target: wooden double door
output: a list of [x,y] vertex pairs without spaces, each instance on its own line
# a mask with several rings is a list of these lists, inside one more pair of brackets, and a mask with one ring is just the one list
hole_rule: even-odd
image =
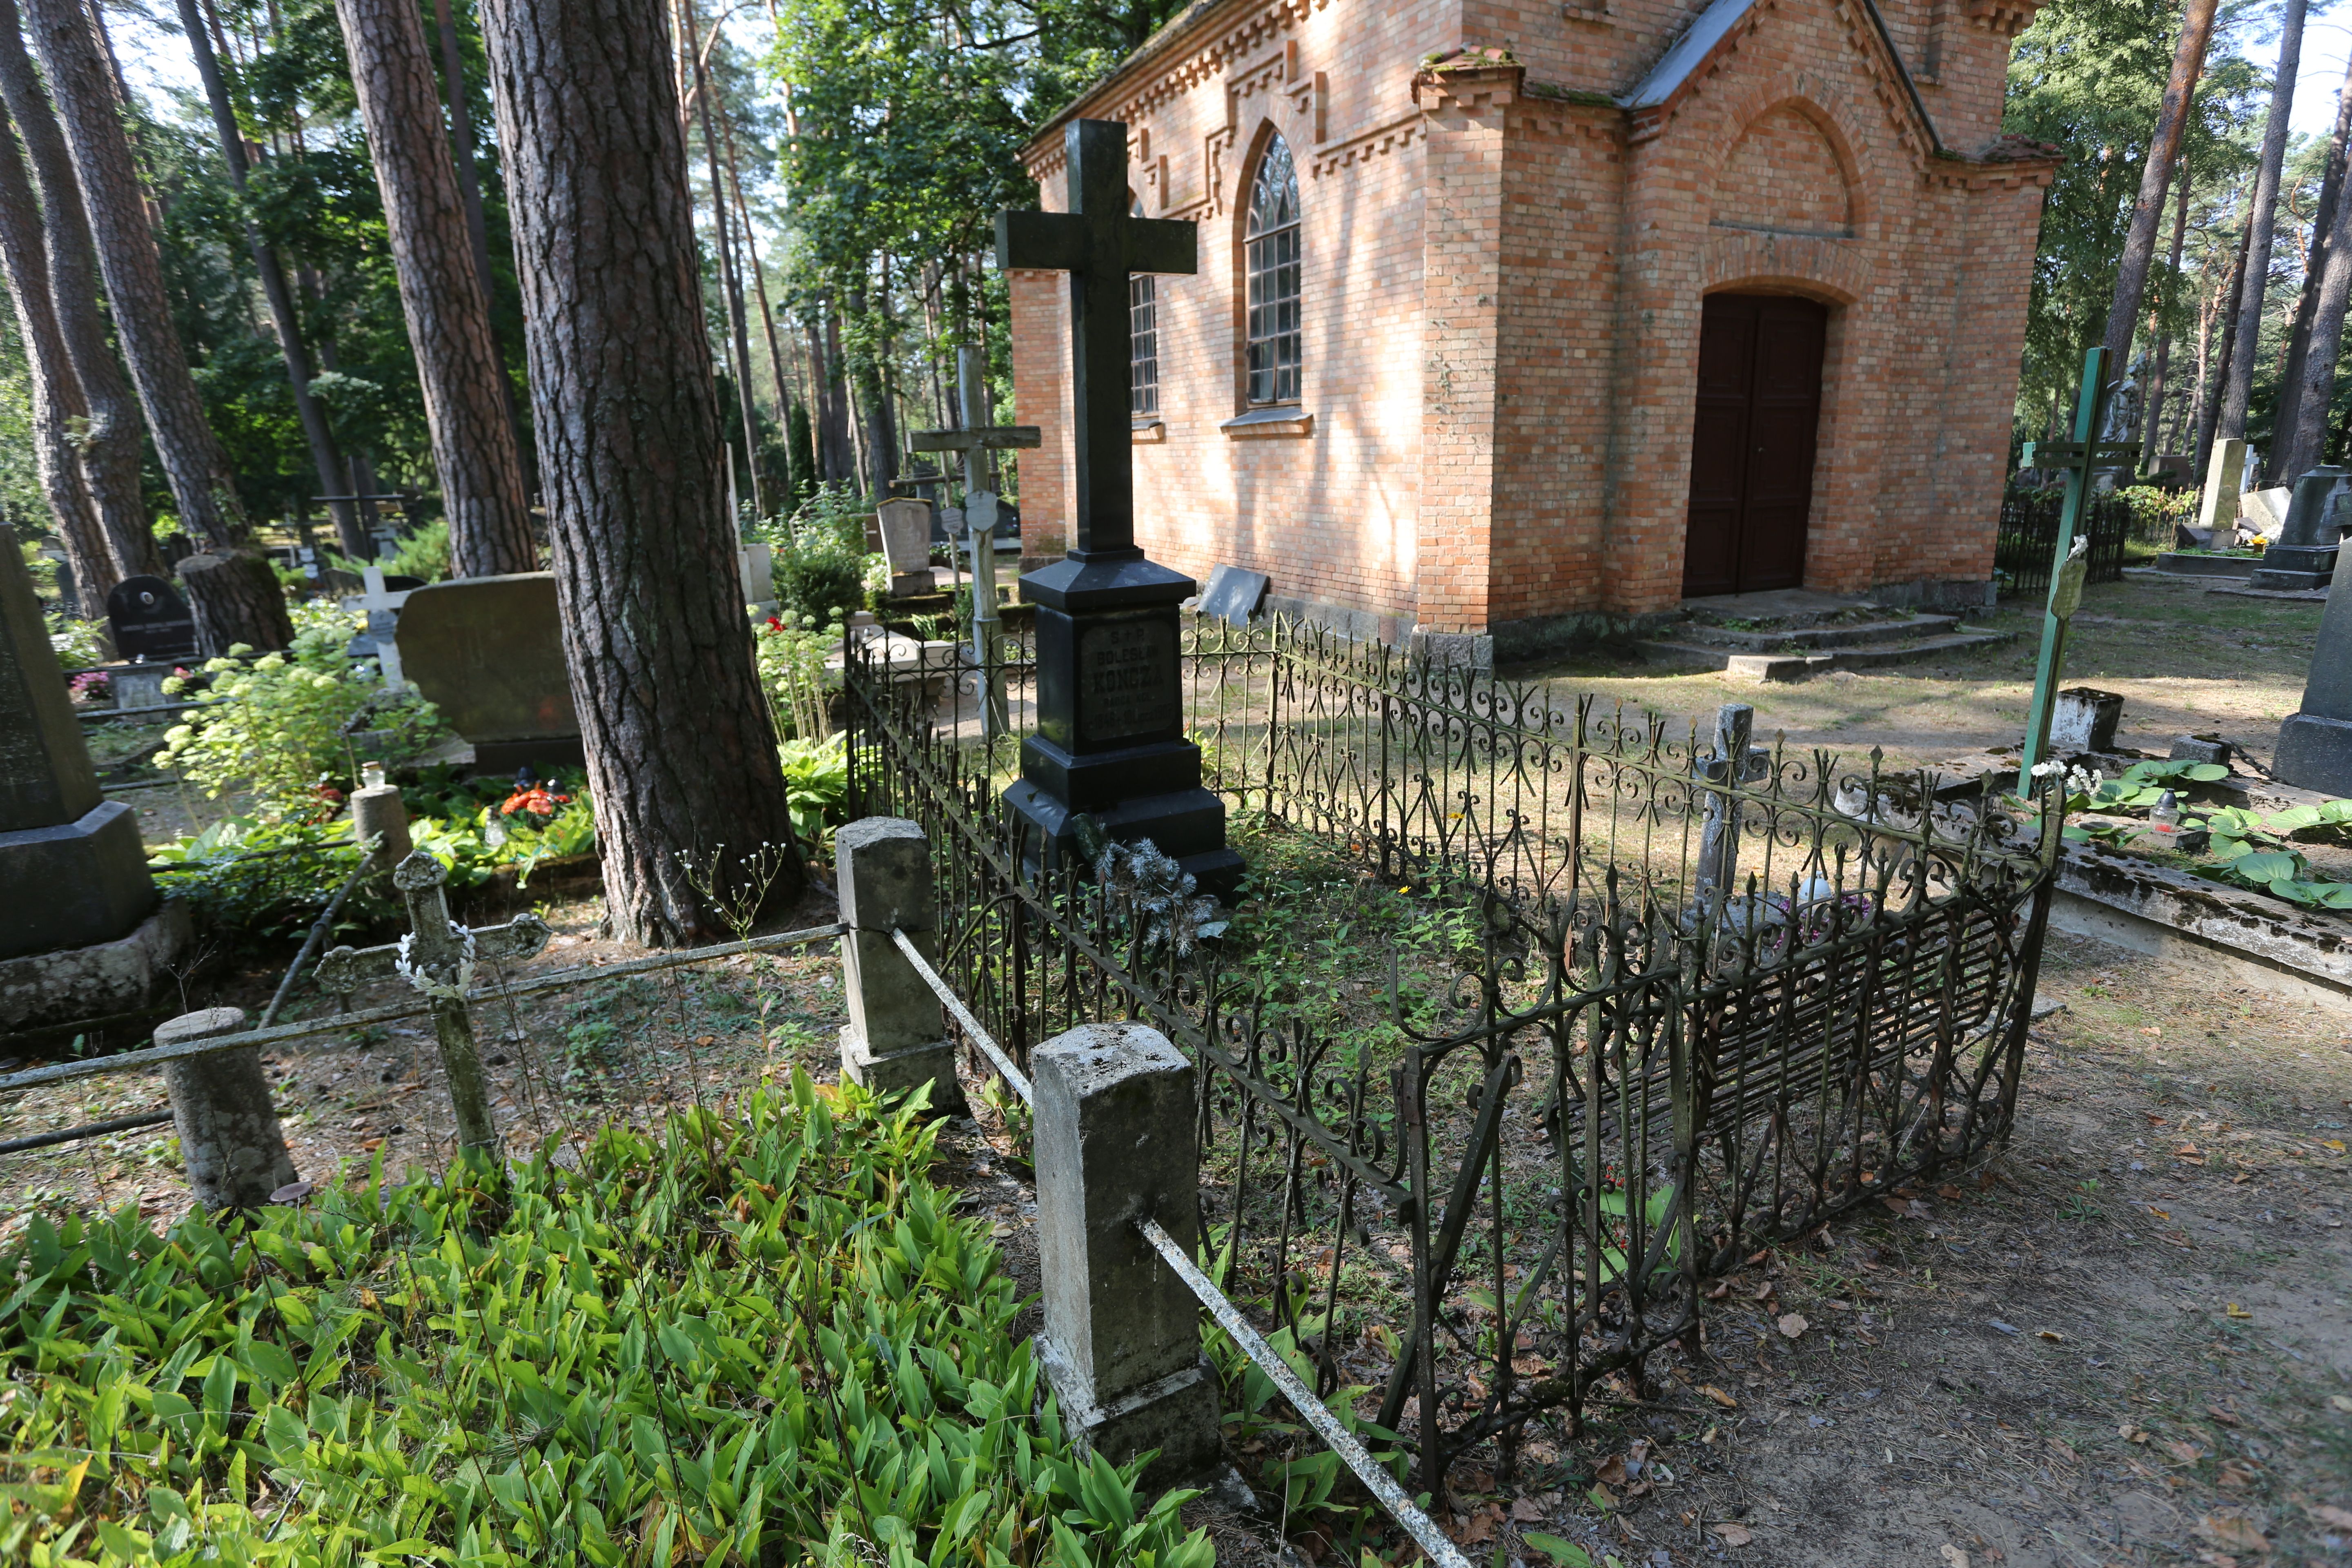
[[1707,295],[1703,301],[1684,581],[1685,596],[1694,597],[1802,586],[1828,312],[1822,304],[1792,296],[1727,294]]

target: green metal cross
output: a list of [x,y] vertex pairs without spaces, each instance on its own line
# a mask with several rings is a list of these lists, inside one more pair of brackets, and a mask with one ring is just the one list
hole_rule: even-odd
[[2019,795],[2031,793],[2032,771],[2046,752],[2069,625],[2080,600],[2088,561],[2075,553],[2076,529],[2087,502],[2093,472],[2119,459],[2137,459],[2138,442],[2098,442],[2094,438],[2104,421],[2108,394],[2105,349],[2097,346],[2086,351],[2071,442],[2026,444],[2023,467],[2063,469],[2066,487],[2052,566],[2049,597],[2017,788]]

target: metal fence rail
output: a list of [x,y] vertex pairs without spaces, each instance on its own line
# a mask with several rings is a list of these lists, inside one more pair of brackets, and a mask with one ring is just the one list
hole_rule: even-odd
[[[1777,749],[1733,772],[1688,728],[1292,626],[1195,627],[1183,645],[1188,729],[1203,745],[1205,783],[1270,833],[1315,839],[1467,934],[1437,959],[1365,942],[1349,959],[1370,986],[1320,995],[1186,929],[1186,893],[1143,856],[1094,870],[1055,863],[1001,801],[1016,763],[1010,745],[981,743],[969,658],[894,663],[854,647],[846,676],[853,812],[915,817],[931,835],[942,923],[936,969],[1016,1068],[1034,1044],[1082,1022],[1147,1020],[1196,1063],[1203,1220],[1221,1230],[1225,1287],[1266,1331],[1286,1328],[1316,1363],[1320,1394],[1362,1376],[1360,1329],[1395,1315],[1403,1350],[1386,1365],[1381,1424],[1406,1432],[1432,1489],[1454,1456],[1487,1440],[1509,1446],[1534,1415],[1640,1394],[1657,1357],[1696,1323],[1703,1276],[1937,1171],[1979,1161],[2005,1139],[2013,1116],[2057,837],[2048,810],[1954,804],[1936,778]],[[1031,693],[1012,656],[1014,729]]]
[[[2004,596],[2047,594],[2063,510],[2062,490],[2011,490],[2004,495],[1996,539],[1995,571],[1999,592]],[[2127,545],[2143,531],[2130,504],[2117,494],[2090,497],[2083,518],[2090,538],[2088,583],[2098,584],[2122,582]],[[2162,532],[2168,538],[2171,525],[2165,522]]]
[[[1459,1549],[1331,1412],[1231,1300],[1185,1252],[1179,1242],[1148,1215],[1136,1222],[1142,1236],[1181,1279],[1202,1306],[1243,1351],[1433,1561],[1448,1568],[1471,1568]],[[1031,1081],[902,931],[893,928],[892,941],[1024,1104],[1034,1104]]]

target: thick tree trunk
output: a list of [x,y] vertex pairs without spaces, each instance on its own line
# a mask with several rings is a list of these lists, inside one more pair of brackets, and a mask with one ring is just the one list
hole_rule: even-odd
[[2352,143],[2352,62],[2348,62],[2346,76],[2338,96],[2338,107],[2305,256],[2304,279],[2281,378],[2282,395],[2273,446],[2278,452],[2295,450],[2315,455],[2325,438],[2325,409],[2320,427],[2309,429],[2302,427],[2304,402],[2299,391],[2306,382],[2306,361],[2312,346],[2315,321],[2336,226],[2336,217],[2343,189],[2348,143]]
[[[260,554],[248,551],[196,553],[180,562],[177,573],[186,589],[197,642],[209,655],[226,654],[232,647],[284,647],[292,638],[283,592],[272,569]],[[280,628],[278,640],[270,644],[255,643],[247,633],[247,627],[269,625],[273,618]]]
[[2250,238],[2238,309],[2239,321],[2222,402],[2219,431],[2225,438],[2244,436],[2255,365],[2261,351],[2260,333],[2280,185],[2306,7],[2305,0],[2287,0],[2282,28],[2279,56],[2250,216]]
[[2127,368],[2129,351],[2154,255],[2156,237],[2184,128],[2212,32],[2219,0],[2187,0],[2181,32],[2122,253],[2114,299],[2103,335],[2111,375],[2120,378]]
[[2240,317],[2237,305],[2245,285],[2245,271],[2252,230],[2250,225],[2243,227],[2224,290],[2226,301],[2222,314],[2222,333],[2210,385],[2203,390],[2203,406],[2200,416],[2197,453],[2197,469],[2200,481],[2210,463],[2211,450],[2219,430],[2222,395],[2236,341]]
[[0,100],[16,128],[38,186],[53,309],[72,375],[78,384],[87,420],[75,444],[78,462],[110,558],[112,578],[164,573],[142,491],[143,427],[132,388],[110,344],[99,303],[99,276],[88,218],[60,126],[26,47],[15,0],[0,0]]
[[78,380],[73,376],[54,312],[38,206],[16,140],[0,119],[0,271],[15,301],[29,383],[35,468],[66,552],[85,618],[95,605],[101,614],[107,595],[121,579],[112,563],[71,442],[71,426],[87,416]]
[[[466,214],[468,242],[486,302],[496,303],[496,283],[478,176],[459,36],[448,0],[435,0],[436,25],[443,60],[445,100],[448,110],[454,164]],[[501,353],[499,384],[527,482],[530,470],[530,456],[518,418],[519,398]]]
[[446,142],[421,16],[412,0],[336,0],[384,207],[395,268],[424,394],[435,461],[450,524],[454,574],[463,577],[528,572],[537,569],[520,455],[504,398],[503,377],[489,324],[488,297],[470,247],[464,206]]
[[740,887],[742,858],[767,844],[784,847],[789,862],[776,891],[796,890],[803,880],[769,714],[756,679],[729,521],[711,357],[701,310],[678,100],[668,69],[661,0],[486,0],[483,14],[525,306],[533,416],[572,680],[602,840],[608,920],[619,936],[663,946],[713,931],[715,913],[694,885],[717,867],[724,882]]
[[[115,98],[114,83],[81,0],[26,0],[32,41],[51,89],[96,246],[117,332],[159,458],[184,527],[215,553],[249,551],[251,534],[224,450],[211,430],[173,321],[142,188]],[[196,601],[229,583],[226,574],[186,574],[192,610],[209,652],[237,641],[264,650],[284,647],[292,638],[282,595],[233,592],[209,606]]]
[[810,332],[811,355],[815,377],[814,395],[823,478],[831,481],[854,481],[858,474],[845,381],[843,372],[839,321],[828,298],[819,301],[823,316],[822,330],[813,324]]
[[[257,225],[248,217],[245,224],[247,240],[277,332],[293,400],[319,482],[319,496],[342,495],[345,462],[323,410],[310,392],[311,367],[291,289],[276,249],[265,241]],[[178,0],[182,24],[214,118],[215,132],[234,188],[243,196],[249,174],[246,143],[197,0]],[[365,553],[365,535],[359,526],[356,502],[338,500],[328,503],[344,554],[359,558]]]
[[2322,460],[2327,433],[2348,302],[2352,304],[2352,203],[2339,199],[2332,215],[2335,221],[2324,248],[2325,259],[2314,295],[2307,351],[2295,368],[2298,379],[2281,387],[2279,458],[2271,470],[2273,482],[2288,482]]
[[[2168,325],[2160,321],[2156,325],[2157,340],[2155,361],[2143,408],[2143,440],[2139,467],[2142,471],[2152,470],[2159,447],[2159,432],[2172,339]],[[2181,169],[2173,232],[2169,251],[2165,297],[2150,314],[2156,315],[2167,307],[2179,285],[2191,182],[2185,162]]]

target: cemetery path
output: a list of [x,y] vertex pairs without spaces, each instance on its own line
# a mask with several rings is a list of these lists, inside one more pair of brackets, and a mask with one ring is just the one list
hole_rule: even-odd
[[[2016,746],[2022,731],[2042,627],[2039,605],[2013,604],[1968,622],[2016,633],[2012,641],[1939,661],[1870,671],[1837,670],[1797,683],[1758,684],[1716,672],[1668,672],[1612,651],[1506,669],[1505,678],[1544,679],[1563,694],[1577,690],[1696,721],[1727,701],[1753,704],[1759,742],[1780,733],[1793,746],[1830,748],[1857,759],[1874,744],[1899,766],[1932,765],[1987,749]],[[2219,730],[2268,762],[2280,721],[2299,708],[2323,605],[2229,598],[2192,587],[2135,580],[2088,588],[2068,649],[2065,680],[2122,693],[2126,700],[2118,743],[2163,755],[2176,734]]]

